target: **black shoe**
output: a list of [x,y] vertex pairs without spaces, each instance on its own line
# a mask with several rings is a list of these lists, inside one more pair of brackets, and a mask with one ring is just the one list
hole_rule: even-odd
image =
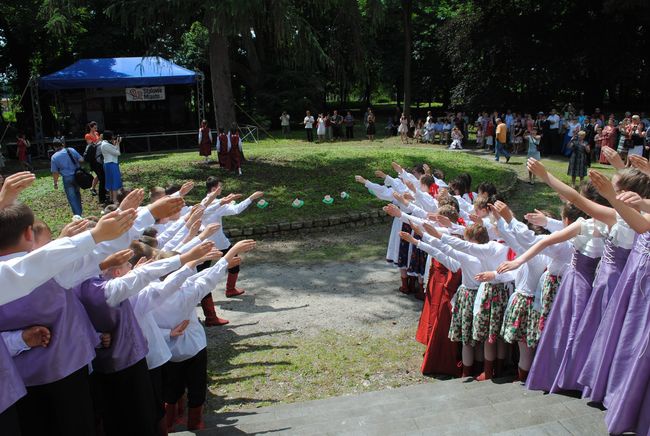
[[511,157],[509,156],[507,157],[506,158],[506,163],[509,163],[509,161]]
[[92,196],[97,196],[98,194],[97,190],[93,188],[93,189],[90,190]]

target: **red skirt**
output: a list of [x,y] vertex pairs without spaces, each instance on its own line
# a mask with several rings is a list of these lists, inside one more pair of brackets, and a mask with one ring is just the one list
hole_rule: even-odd
[[241,166],[241,154],[239,149],[238,146],[233,146],[229,154],[230,164],[230,169],[235,170],[239,169]]
[[220,167],[224,168],[228,170],[231,170],[231,165],[230,154],[227,150],[223,150],[218,153],[218,158],[220,166]]
[[200,148],[199,153],[200,151],[200,156],[210,156],[211,154],[212,148],[211,143],[208,141],[200,144]]
[[418,329],[419,335],[423,338],[427,338],[426,349],[421,369],[422,374],[445,374],[457,377],[461,375],[458,365],[458,344],[451,341],[448,337],[452,314],[451,300],[461,282],[461,270],[453,273],[448,270],[439,262],[434,260],[428,285],[425,306],[428,306],[428,318],[423,321],[421,317],[421,325]]

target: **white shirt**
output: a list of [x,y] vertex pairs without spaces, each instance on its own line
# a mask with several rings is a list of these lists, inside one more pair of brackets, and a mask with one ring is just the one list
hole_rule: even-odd
[[[196,313],[196,306],[202,298],[216,288],[218,282],[225,277],[228,266],[225,259],[220,259],[215,265],[187,279],[182,285],[179,291],[172,295],[152,313],[155,320],[165,338],[166,343],[172,355],[171,361],[180,362],[191,358],[207,346],[207,342],[204,328],[200,323]],[[183,334],[172,339],[169,335],[171,330],[185,320],[189,320],[189,324]]]
[[472,243],[452,236],[442,235],[441,242],[450,246],[456,250],[458,250],[478,258],[483,266],[483,271],[495,271],[501,263],[507,261],[508,246],[495,241],[490,241],[484,244]]
[[104,163],[118,163],[118,158],[121,154],[118,146],[116,146],[109,142],[110,141],[103,140],[100,145],[102,155],[104,159]]
[[72,265],[85,256],[91,254],[96,245],[89,230],[69,238],[61,238],[53,241],[29,253],[21,252],[0,256],[0,278],[2,282],[2,292],[0,292],[0,304],[6,304],[27,295],[36,288],[53,278],[64,288],[68,289],[73,287],[77,282],[71,269]]
[[202,221],[204,224],[217,223],[220,225],[219,229],[211,236],[207,239],[214,242],[217,249],[224,250],[230,247],[231,243],[225,235],[223,231],[222,220],[223,216],[233,216],[241,213],[249,207],[253,203],[250,197],[239,203],[231,203],[224,205],[220,205],[219,199],[215,199],[213,204],[212,204],[205,210]]
[[153,315],[153,311],[158,307],[173,293],[178,290],[186,279],[195,274],[196,270],[185,266],[166,277],[164,281],[153,282],[137,294],[133,296],[129,299],[132,305],[137,321],[148,344],[147,364],[149,369],[154,369],[166,363],[171,357],[171,353],[165,341],[164,336],[158,327]]
[[32,349],[24,341],[22,337],[23,330],[19,330],[17,331],[9,331],[1,332],[0,334],[5,343],[7,349],[11,357],[14,357],[25,351]]
[[280,116],[281,122],[281,126],[289,126],[290,124],[290,115],[288,114],[284,114]]
[[559,115],[555,114],[554,114],[547,116],[547,119],[550,123],[549,129],[558,129],[559,127],[559,123],[560,119]]
[[[508,245],[511,245],[510,238],[512,234],[520,248],[511,247],[519,254],[522,254],[538,242],[548,237],[548,235],[537,235],[525,224],[513,218],[511,222],[507,225],[502,218],[498,221],[497,226],[501,235]],[[569,241],[565,241],[547,247],[539,254],[546,257],[549,275],[562,276],[568,266],[571,262],[573,252],[572,245]]]
[[462,284],[469,289],[478,289],[481,283],[475,280],[475,276],[480,273],[486,271],[479,259],[473,256],[457,250],[430,235],[426,234],[423,237],[423,241],[437,249],[451,258],[459,262],[462,274]]
[[[198,136],[198,141],[199,145],[201,143],[203,138],[203,134],[202,129],[199,129]],[[208,130],[208,136],[211,144],[212,144],[213,138],[211,132],[211,130]]]
[[312,116],[306,116],[304,119],[305,128],[308,129],[312,128],[313,126],[314,121],[314,117]]
[[108,305],[112,307],[117,307],[124,301],[137,294],[153,281],[178,269],[181,265],[179,255],[165,259],[162,259],[139,267],[130,271],[123,276],[111,279],[106,282],[104,286],[104,294]]

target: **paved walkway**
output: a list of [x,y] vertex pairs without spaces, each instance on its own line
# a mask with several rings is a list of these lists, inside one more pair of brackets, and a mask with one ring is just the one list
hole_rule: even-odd
[[[607,435],[603,411],[588,405],[584,400],[562,395],[546,395],[540,392],[529,391],[520,385],[501,380],[494,382],[479,382],[457,379],[357,395],[220,414],[206,424],[211,427],[196,434],[203,436],[261,434],[296,435],[479,435],[488,434],[521,435]],[[181,432],[174,435],[184,436],[193,434],[188,432]]]

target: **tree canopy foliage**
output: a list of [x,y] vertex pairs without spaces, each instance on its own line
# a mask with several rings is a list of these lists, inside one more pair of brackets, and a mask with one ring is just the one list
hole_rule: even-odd
[[321,109],[329,105],[349,106],[351,102],[392,101],[403,102],[405,95],[414,104],[437,101],[448,107],[472,110],[508,107],[533,110],[569,102],[579,107],[641,108],[650,101],[650,72],[646,67],[650,57],[650,3],[643,0],[444,0],[275,0],[145,0],[6,0],[0,3],[0,77],[15,96],[21,92],[32,74],[48,74],[80,58],[161,55],[192,69],[201,69],[210,79],[207,94],[213,96],[211,110],[221,124],[228,124],[245,111],[257,118],[275,120],[280,109],[300,113],[306,108]]

